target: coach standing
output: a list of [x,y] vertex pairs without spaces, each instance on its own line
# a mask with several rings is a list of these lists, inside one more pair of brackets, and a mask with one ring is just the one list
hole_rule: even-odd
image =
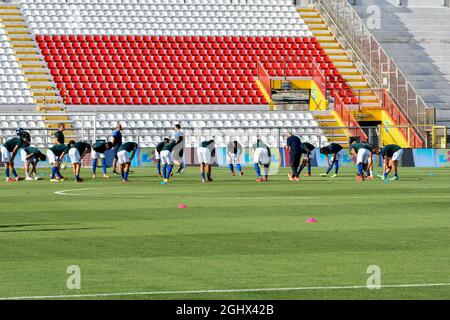
[[299,168],[302,152],[301,145],[301,141],[299,137],[292,134],[294,133],[290,132],[288,134],[287,143],[285,148],[290,151],[290,162],[291,170],[292,172],[288,174],[288,177],[290,181],[299,181],[298,166]]
[[123,141],[122,133],[121,132],[122,128],[121,124],[117,121],[116,128],[116,129],[113,134],[112,141],[113,146],[114,158],[112,166],[114,175],[118,175],[120,174],[116,171],[117,161],[118,163],[118,158],[117,154],[119,149],[122,145]]

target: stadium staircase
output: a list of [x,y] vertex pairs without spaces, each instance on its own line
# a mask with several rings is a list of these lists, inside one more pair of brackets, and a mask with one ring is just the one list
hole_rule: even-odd
[[[44,120],[47,128],[56,129],[59,123],[65,123],[67,129],[66,134],[67,138],[76,137],[72,129],[73,125],[69,118],[65,113],[65,106],[63,100],[60,96],[52,77],[49,72],[46,63],[36,42],[34,37],[31,33],[20,9],[19,4],[9,3],[0,3],[0,19],[9,38],[10,42],[29,88],[38,111],[43,113],[42,120]],[[49,111],[53,115],[46,115]]]

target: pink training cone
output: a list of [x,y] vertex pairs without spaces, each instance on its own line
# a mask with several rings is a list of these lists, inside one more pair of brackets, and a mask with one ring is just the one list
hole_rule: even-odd
[[180,209],[187,209],[188,208],[186,204],[181,204],[177,207]]
[[318,221],[317,220],[313,218],[310,218],[305,221],[307,223],[317,223]]

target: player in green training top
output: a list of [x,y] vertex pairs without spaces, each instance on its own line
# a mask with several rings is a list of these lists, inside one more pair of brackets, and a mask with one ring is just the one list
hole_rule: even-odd
[[[341,145],[334,143],[332,143],[320,149],[320,153],[325,155],[329,166],[326,172],[326,173],[321,174],[322,177],[326,177],[330,172],[334,166],[335,170],[335,174],[331,177],[333,178],[337,177],[339,172],[339,162],[342,156],[343,151],[343,147]],[[332,156],[331,161],[330,160],[330,155]]]
[[310,177],[311,175],[311,169],[312,165],[311,164],[311,160],[314,159],[314,155],[313,151],[315,148],[315,146],[309,143],[302,143],[301,146],[301,153],[305,155],[301,165],[298,171],[297,177],[299,177],[302,171],[306,166],[307,168],[307,174],[304,176]]
[[383,175],[379,176],[382,180],[386,180],[389,174],[393,170],[394,172],[394,177],[388,180],[394,181],[398,179],[398,164],[402,157],[403,153],[403,149],[399,146],[395,144],[390,144],[382,148],[374,147],[374,154],[381,154],[383,158]]
[[107,173],[107,166],[106,161],[105,152],[112,149],[113,145],[111,142],[96,142],[92,147],[91,153],[92,165],[92,178],[95,179],[96,177],[96,171],[99,157],[101,159],[103,174],[103,178],[109,178],[108,174]]
[[356,162],[358,170],[358,176],[355,178],[360,181],[365,180],[367,172],[369,174],[368,179],[372,181],[373,177],[371,173],[371,169],[373,164],[372,154],[373,152],[373,148],[370,144],[366,143],[353,143],[350,147],[350,153],[358,158]]
[[155,154],[155,160],[157,169],[157,173],[159,177],[163,177],[161,170],[161,152],[163,149],[164,145],[170,142],[169,138],[164,138],[162,142],[161,142],[156,146],[154,156]]
[[75,179],[75,182],[78,183],[85,182],[83,181],[85,180],[80,177],[81,165],[82,160],[86,154],[90,152],[91,150],[91,145],[85,142],[79,142],[71,141],[69,144],[73,145],[69,151],[69,155],[72,165],[73,174]]
[[[27,136],[22,138],[18,137],[19,138],[14,138],[7,141],[0,147],[1,156],[1,160],[4,164],[5,168],[6,182],[14,182],[22,180],[17,174],[14,165],[14,160],[17,153],[19,149],[25,146],[29,146],[30,141]],[[14,179],[10,177],[10,172],[14,175]]]
[[178,144],[176,140],[172,140],[170,141],[165,143],[161,150],[160,154],[162,170],[163,181],[161,183],[162,185],[166,185],[170,181],[170,177],[173,169],[174,164],[173,155],[173,151],[174,149]]
[[[46,161],[47,157],[43,154],[41,152],[38,148],[30,146],[24,146],[21,151],[22,155],[22,159],[24,162],[24,170],[26,175],[26,179],[27,181],[36,180],[42,180],[42,177],[37,176],[36,173],[36,169],[39,161]],[[31,165],[31,169],[30,171],[30,167]]]
[[72,146],[71,144],[55,144],[54,146],[47,150],[47,154],[48,162],[52,165],[52,169],[50,179],[51,182],[57,182],[65,180],[65,179],[61,174],[59,170],[59,168],[61,164],[64,159],[65,155],[67,155],[69,151]]
[[[138,146],[138,144],[134,142],[126,142],[119,147],[117,154],[118,162],[120,169],[123,183],[129,182],[128,177],[131,166],[131,162],[133,159],[136,153]],[[130,157],[130,153],[132,154]]]

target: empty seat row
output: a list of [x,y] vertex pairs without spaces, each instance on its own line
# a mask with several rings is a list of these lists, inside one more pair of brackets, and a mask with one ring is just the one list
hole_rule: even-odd
[[[314,38],[290,38],[286,37],[274,38],[257,37],[250,39],[243,37],[154,37],[111,36],[55,36],[45,35],[36,38],[62,96],[66,97],[66,103],[73,104],[105,104],[172,104],[243,104],[250,103],[255,95],[249,91],[256,90],[257,66],[260,62],[271,77],[289,77],[310,78],[314,75],[314,63],[322,70],[328,81],[327,90],[335,90],[343,98],[353,98],[353,92],[328,57]],[[155,43],[170,47],[186,44],[187,49],[168,49],[163,52],[159,49],[148,50],[145,55],[135,50],[124,50],[121,55],[110,55],[108,51],[97,50],[94,55],[93,50],[77,52],[73,49],[55,49],[61,46],[68,47],[71,40],[84,43],[91,43],[93,48],[99,46],[96,40],[107,45],[117,43],[130,48],[138,44]],[[306,55],[298,57],[286,54],[293,45],[304,46]],[[236,89],[238,83],[242,88],[239,97],[227,94],[229,83]],[[201,44],[205,47],[222,47],[219,49],[193,49],[194,44]],[[248,45],[252,49],[226,49],[231,42],[235,48]],[[258,105],[264,101],[259,93]],[[183,94],[183,89],[187,89],[187,94]],[[276,49],[260,49],[270,47]],[[220,89],[219,84],[225,85]]]
[[56,3],[52,1],[37,3],[26,1],[21,1],[21,8],[26,19],[35,34],[115,34],[196,35],[243,35],[312,36],[306,24],[299,18],[294,6],[288,2],[279,2],[266,4],[249,2],[243,3],[230,2],[225,4],[168,3],[156,4],[152,1],[144,1],[134,4],[127,3],[116,6],[110,3],[96,2],[92,3],[74,2]]
[[34,103],[33,99],[19,64],[16,58],[14,51],[11,47],[11,44],[2,23],[0,23],[0,105],[5,105],[9,104],[13,105],[32,104]]

